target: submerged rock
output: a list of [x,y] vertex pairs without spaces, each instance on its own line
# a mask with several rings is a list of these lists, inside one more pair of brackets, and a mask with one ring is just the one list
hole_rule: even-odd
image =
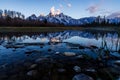
[[91,72],[96,72],[96,70],[91,68],[87,69],[84,71]]
[[30,62],[24,62],[23,66],[24,64],[24,67],[28,67],[28,68],[33,64]]
[[35,60],[35,63],[41,63],[45,61],[49,61],[49,59],[47,58],[39,58]]
[[76,53],[72,52],[66,52],[62,53],[66,56],[70,56],[68,57],[72,56],[76,56]]
[[39,50],[28,50],[30,51],[26,51],[25,54],[29,54],[36,53],[41,53],[41,51]]
[[4,65],[0,65],[0,68],[4,68],[5,69],[6,68],[8,64],[2,64]]
[[32,70],[26,73],[28,74],[26,75],[31,76],[36,76],[37,72],[37,70]]
[[81,57],[81,59],[84,58],[83,55],[79,55],[75,57],[80,59]]
[[59,55],[60,53],[61,52],[56,52],[55,55]]
[[30,69],[36,68],[37,66],[37,64],[32,64],[30,67]]
[[114,62],[116,65],[120,66],[120,60],[118,60]]
[[59,71],[57,72],[61,72],[61,73],[66,71],[66,70],[62,68],[57,70]]
[[87,75],[83,74],[78,74],[74,76],[72,80],[95,80],[93,78]]
[[81,68],[78,66],[74,66],[73,69],[75,72],[81,72]]
[[12,44],[8,44],[4,46],[7,48],[24,48],[25,46],[26,45],[22,45]]

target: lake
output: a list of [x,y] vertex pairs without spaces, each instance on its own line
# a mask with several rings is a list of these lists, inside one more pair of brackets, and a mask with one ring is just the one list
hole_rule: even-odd
[[120,33],[115,31],[105,31],[85,30],[64,30],[66,31],[52,32],[40,32],[42,33],[37,32],[29,33],[31,32],[9,33],[0,33],[0,80],[81,80],[81,77],[83,77],[87,80],[119,80],[120,78]]

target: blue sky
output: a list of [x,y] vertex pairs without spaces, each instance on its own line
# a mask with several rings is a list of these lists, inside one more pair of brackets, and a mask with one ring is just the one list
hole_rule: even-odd
[[36,14],[38,17],[40,14],[44,14],[47,15],[50,11],[51,7],[55,6],[55,9],[58,9],[65,14],[70,16],[74,18],[88,17],[89,16],[108,15],[118,13],[120,13],[120,0],[0,0],[0,9],[4,10],[5,9],[11,10],[18,11],[24,14],[25,14],[26,17],[32,14]]

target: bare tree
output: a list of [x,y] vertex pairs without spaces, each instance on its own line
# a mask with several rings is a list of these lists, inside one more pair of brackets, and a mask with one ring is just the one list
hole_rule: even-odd
[[3,12],[4,11],[0,10],[0,19],[2,16]]

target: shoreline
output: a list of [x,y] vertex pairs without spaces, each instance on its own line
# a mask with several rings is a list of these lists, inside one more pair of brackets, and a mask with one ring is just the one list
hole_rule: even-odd
[[111,31],[109,32],[113,31],[118,32],[120,31],[120,28],[118,27],[0,27],[0,32],[2,33],[15,32],[54,32],[58,31],[71,30],[82,30],[85,31],[83,30],[92,31]]

